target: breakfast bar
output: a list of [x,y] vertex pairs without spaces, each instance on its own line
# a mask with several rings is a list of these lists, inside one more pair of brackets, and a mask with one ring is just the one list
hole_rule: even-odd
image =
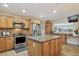
[[61,54],[62,46],[65,42],[65,40],[64,36],[48,35],[43,35],[45,36],[28,36],[27,39],[28,37],[27,43],[28,41],[28,55],[31,56],[56,56]]

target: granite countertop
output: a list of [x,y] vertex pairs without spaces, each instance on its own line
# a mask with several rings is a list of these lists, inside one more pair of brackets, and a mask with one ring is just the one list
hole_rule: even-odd
[[55,39],[63,36],[50,35],[46,35],[44,36],[27,36],[27,38],[40,42],[43,42],[53,39]]
[[12,37],[14,36],[0,36],[0,38]]

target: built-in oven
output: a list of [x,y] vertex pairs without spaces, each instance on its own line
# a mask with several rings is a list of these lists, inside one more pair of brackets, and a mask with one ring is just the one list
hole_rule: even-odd
[[17,52],[21,51],[26,50],[26,36],[15,36],[15,51]]
[[20,36],[21,37],[16,37],[16,44],[18,44],[25,43],[26,39],[26,37]]

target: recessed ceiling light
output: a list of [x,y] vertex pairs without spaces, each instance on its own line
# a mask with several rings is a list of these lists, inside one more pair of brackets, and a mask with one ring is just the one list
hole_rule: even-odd
[[45,17],[41,15],[40,18],[41,18]]
[[24,9],[21,11],[24,13],[27,11]]
[[53,13],[56,13],[58,11],[54,10],[53,9]]
[[8,4],[3,4],[4,7],[8,7]]

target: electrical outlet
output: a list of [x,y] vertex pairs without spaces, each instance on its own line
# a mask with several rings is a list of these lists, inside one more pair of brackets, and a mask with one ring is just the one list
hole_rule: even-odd
[[33,47],[35,47],[35,43],[33,41]]

